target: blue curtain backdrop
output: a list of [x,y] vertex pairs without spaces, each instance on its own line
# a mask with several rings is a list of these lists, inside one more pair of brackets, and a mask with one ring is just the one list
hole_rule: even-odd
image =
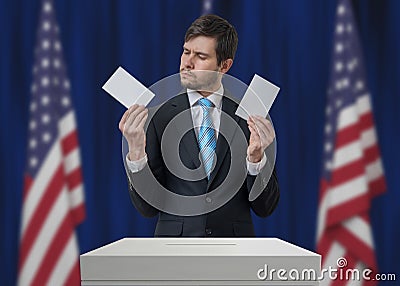
[[[79,227],[79,240],[82,253],[126,236],[152,236],[155,220],[142,218],[130,203],[121,155],[121,135],[118,129],[118,123],[124,109],[100,88],[117,66],[122,65],[148,87],[165,76],[177,73],[185,30],[201,12],[201,1],[141,1],[81,0],[67,1],[55,0],[56,8],[77,117],[82,154],[84,180],[86,191],[87,220]],[[278,143],[277,164],[282,196],[277,210],[268,219],[256,219],[257,235],[278,237],[312,250],[315,246],[315,232],[325,104],[336,2],[317,0],[282,0],[278,1],[214,1],[214,12],[226,18],[236,26],[240,38],[236,61],[230,74],[248,84],[255,72],[282,87],[271,113],[276,130]],[[26,145],[30,83],[32,79],[33,52],[38,20],[39,0],[2,0],[0,4],[0,101],[0,180],[1,184],[0,201],[1,223],[0,250],[0,279],[2,285],[15,285],[16,277],[21,202]],[[400,77],[400,1],[354,1],[355,13],[360,30],[379,139],[388,186],[387,194],[373,200],[372,221],[380,272],[397,272],[400,268],[400,175]]]

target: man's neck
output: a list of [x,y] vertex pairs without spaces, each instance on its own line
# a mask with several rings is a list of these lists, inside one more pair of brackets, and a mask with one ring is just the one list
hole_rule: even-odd
[[207,97],[219,90],[221,86],[221,83],[218,84],[218,85],[208,89],[207,91],[199,91],[197,92],[203,96],[203,97]]
[[203,97],[207,97],[215,92],[203,91],[198,91]]

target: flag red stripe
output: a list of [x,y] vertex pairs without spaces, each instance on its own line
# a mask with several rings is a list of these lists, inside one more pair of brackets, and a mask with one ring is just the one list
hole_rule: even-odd
[[319,203],[320,205],[323,199],[324,199],[326,194],[327,194],[328,188],[328,182],[322,177],[320,181],[320,190]]
[[362,132],[371,128],[374,126],[373,123],[372,113],[371,112],[367,112],[359,117],[357,121],[354,123],[339,130],[337,134],[335,146],[337,148],[339,148],[354,141],[359,140],[361,132]]
[[330,187],[336,187],[360,176],[364,173],[365,169],[364,165],[364,161],[361,157],[360,159],[347,164],[332,171],[332,178],[330,183],[329,184]]
[[342,129],[338,131],[336,137],[335,148],[339,148],[343,147],[343,146],[353,142],[359,140],[360,136],[360,125],[358,120],[357,122]]
[[78,140],[77,131],[75,128],[73,131],[63,138],[62,137],[61,143],[64,156],[65,155],[72,151],[72,150],[78,146]]
[[23,196],[23,200],[22,198],[23,202],[24,202],[26,198],[33,183],[33,181],[31,177],[26,173],[25,172],[24,179],[24,183]]
[[69,191],[73,190],[76,187],[83,182],[82,177],[81,167],[79,167],[77,168],[68,174],[66,180]]
[[368,129],[374,126],[373,113],[370,111],[365,113],[360,116],[360,124],[361,128],[363,131]]
[[364,212],[368,210],[370,206],[370,197],[368,193],[367,193],[346,201],[334,207],[329,208],[327,212],[326,227],[329,227],[338,224],[347,219],[354,216],[359,214],[360,212]]
[[332,245],[333,241],[332,242],[332,237],[330,236],[328,231],[325,231],[321,236],[317,244],[317,253],[321,254],[322,256],[322,266],[325,262],[325,259],[328,252]]
[[80,270],[79,260],[77,258],[77,260],[73,268],[72,268],[64,285],[68,286],[73,285],[81,285]]
[[377,144],[375,144],[365,149],[364,150],[364,159],[367,164],[371,163],[377,160],[380,156],[379,148]]
[[51,242],[51,243],[44,257],[41,262],[37,272],[33,281],[33,285],[38,285],[38,286],[47,284],[49,278],[61,255],[71,236],[73,231],[73,227],[70,215],[67,213],[59,226],[57,231]]
[[380,177],[373,181],[369,182],[369,186],[371,197],[374,197],[381,194],[385,192],[387,188],[386,183],[384,176],[380,176]]
[[82,203],[73,209],[71,210],[71,214],[72,214],[75,225],[79,225],[85,218],[86,214],[85,210],[85,206],[83,202]]
[[357,237],[355,236],[343,226],[340,226],[336,231],[336,239],[342,243],[343,245],[347,246],[347,251],[351,252],[354,256],[361,260],[366,264],[368,268],[376,269],[376,263],[373,249]]
[[38,205],[29,221],[24,234],[21,241],[20,252],[19,269],[21,270],[32,247],[47,217],[50,210],[61,191],[64,184],[63,177],[63,170],[62,166],[58,166],[55,172],[38,204]]
[[364,220],[365,223],[369,224],[370,222],[370,220],[367,212],[364,212],[358,215],[362,220]]

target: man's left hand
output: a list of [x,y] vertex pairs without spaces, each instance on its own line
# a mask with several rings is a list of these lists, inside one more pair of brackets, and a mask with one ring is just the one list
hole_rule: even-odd
[[250,162],[255,163],[260,162],[263,157],[264,152],[267,147],[272,143],[275,137],[275,133],[270,121],[260,116],[250,116],[247,122],[249,129],[251,133],[250,136],[249,145],[247,151],[247,157]]

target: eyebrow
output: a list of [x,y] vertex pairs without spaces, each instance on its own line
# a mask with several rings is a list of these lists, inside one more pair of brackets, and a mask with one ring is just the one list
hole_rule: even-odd
[[[198,55],[202,55],[208,57],[210,56],[210,54],[203,52],[198,52],[194,51],[194,54]],[[184,46],[183,45],[183,49],[186,51],[189,51],[189,49]]]

